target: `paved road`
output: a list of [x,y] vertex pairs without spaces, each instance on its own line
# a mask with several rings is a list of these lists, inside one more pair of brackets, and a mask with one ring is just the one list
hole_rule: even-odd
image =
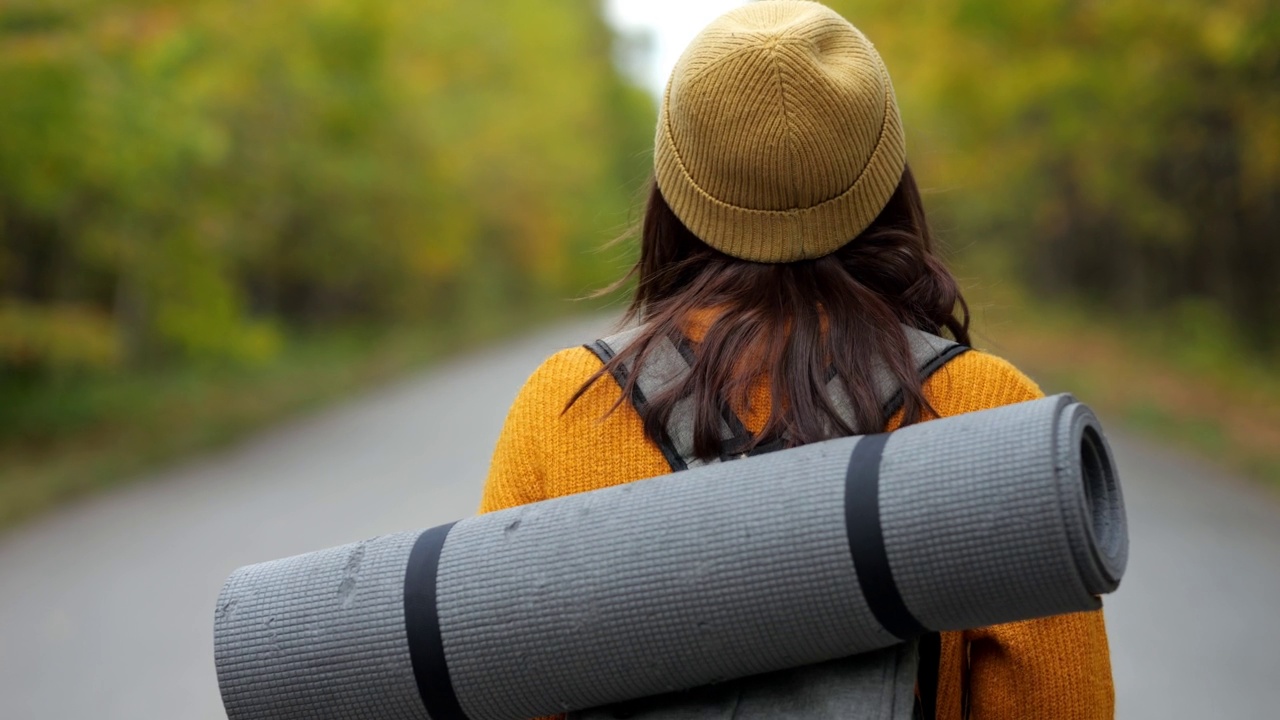
[[[472,513],[503,414],[523,379],[552,350],[599,336],[600,321],[560,327],[447,365],[324,414],[267,433],[246,444],[63,510],[0,537],[0,717],[16,720],[162,720],[223,718],[212,666],[211,620],[214,600],[225,575],[238,566],[393,531],[436,524]],[[1132,524],[1132,561],[1124,586],[1108,603],[1121,720],[1184,717],[1275,717],[1280,691],[1280,504],[1210,467],[1142,443],[1116,437]]]

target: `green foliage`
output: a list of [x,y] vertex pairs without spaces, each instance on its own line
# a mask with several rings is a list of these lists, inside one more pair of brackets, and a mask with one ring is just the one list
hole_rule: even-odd
[[[293,411],[405,370],[422,359],[541,315],[545,306],[612,278],[613,270],[590,250],[617,233],[632,205],[631,190],[647,171],[654,113],[651,98],[622,79],[611,63],[613,39],[594,5],[566,0],[272,0],[8,0],[0,3],[0,525],[168,458],[209,447]],[[388,336],[371,329],[402,327]]]
[[1280,6],[1265,0],[1228,0],[1212,3],[1177,0],[930,0],[909,6],[877,0],[833,3],[876,41],[891,68],[908,127],[912,161],[927,185],[947,190],[936,200],[953,233],[972,243],[1004,242],[1039,293],[1072,296],[1132,315],[1182,315],[1188,303],[1208,305],[1257,351],[1273,353],[1280,348],[1280,157]]
[[[65,316],[42,308],[86,307],[109,322],[127,368],[186,362],[262,363],[279,352],[285,327],[393,320],[439,322],[574,295],[611,272],[587,250],[614,233],[625,219],[651,137],[653,105],[645,94],[623,81],[610,62],[613,38],[594,6],[563,0],[533,4],[512,0],[307,0],[191,2],[18,0],[0,5],[0,295],[46,326]],[[66,365],[66,352],[34,340],[33,319],[0,343],[0,373]]]
[[119,359],[119,346],[110,319],[94,309],[18,304],[0,305],[0,362],[12,369],[23,370],[46,368],[63,371],[82,369],[104,370],[116,367]]

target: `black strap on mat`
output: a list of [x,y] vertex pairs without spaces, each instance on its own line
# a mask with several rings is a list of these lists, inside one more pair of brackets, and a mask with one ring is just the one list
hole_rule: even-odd
[[406,571],[404,589],[404,607],[407,642],[413,671],[420,697],[430,718],[434,720],[468,720],[461,707],[449,675],[438,614],[437,577],[440,557],[448,534],[455,522],[425,530],[419,537],[411,550]]
[[845,500],[845,513],[849,547],[861,589],[871,611],[881,626],[899,639],[906,640],[920,635],[927,631],[910,612],[897,588],[890,569],[881,523],[879,496],[879,471],[884,448],[889,438],[887,433],[866,436],[855,445],[846,471]]
[[845,504],[846,527],[850,551],[861,589],[872,613],[886,630],[903,640],[917,638],[918,659],[917,682],[913,715],[918,720],[935,720],[940,659],[940,633],[928,631],[911,613],[897,588],[888,562],[879,509],[879,471],[884,448],[889,438],[888,432],[866,437],[855,445],[846,473]]

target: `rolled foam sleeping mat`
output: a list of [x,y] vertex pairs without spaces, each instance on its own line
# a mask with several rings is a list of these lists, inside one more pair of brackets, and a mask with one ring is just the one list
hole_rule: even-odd
[[1097,608],[1099,595],[1116,589],[1127,560],[1128,538],[1121,492],[1106,440],[1092,411],[1066,394],[906,427],[892,433],[837,439],[486,514],[432,529],[402,533],[238,569],[226,581],[215,611],[215,662],[228,718],[511,720],[592,707],[875,651],[928,630],[955,630]]

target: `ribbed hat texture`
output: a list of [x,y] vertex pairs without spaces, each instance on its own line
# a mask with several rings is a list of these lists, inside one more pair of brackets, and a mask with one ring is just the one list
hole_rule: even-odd
[[655,168],[658,187],[676,215],[700,239],[724,253],[749,261],[777,263],[822,257],[853,239],[873,221],[895,190],[905,166],[905,145],[899,113],[887,69],[870,41],[843,17],[821,4],[799,0],[766,0],[735,9],[712,22],[693,40],[678,61],[666,87],[656,137]]

